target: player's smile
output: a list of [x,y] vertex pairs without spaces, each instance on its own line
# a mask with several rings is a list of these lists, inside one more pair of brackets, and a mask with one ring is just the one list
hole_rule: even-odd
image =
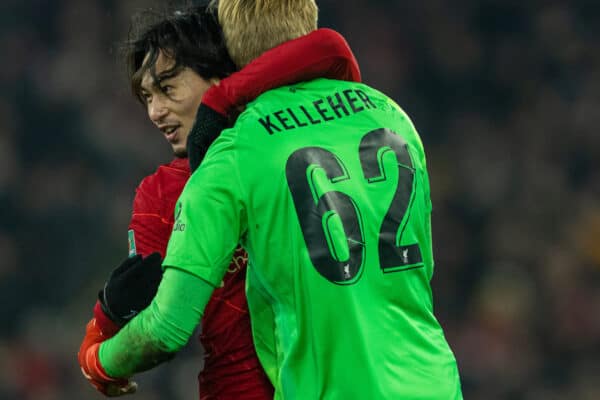
[[180,135],[179,134],[181,126],[181,124],[177,123],[170,123],[172,124],[167,124],[159,126],[159,130],[161,130],[169,143],[174,144],[178,141]]

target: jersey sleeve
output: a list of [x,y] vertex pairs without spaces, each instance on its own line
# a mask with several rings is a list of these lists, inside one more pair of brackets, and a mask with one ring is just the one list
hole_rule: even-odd
[[132,217],[129,226],[130,234],[130,255],[139,254],[146,256],[154,252],[158,252],[164,257],[172,227],[172,223],[162,215],[163,203],[159,197],[153,194],[152,186],[152,182],[147,179],[141,183],[137,189],[133,204],[133,208]]
[[301,37],[285,42],[278,46],[265,52],[239,71],[223,79],[218,85],[214,85],[207,90],[203,96],[202,102],[223,115],[228,115],[234,108],[245,105],[266,91],[282,86],[294,83],[322,77],[341,80],[360,82],[361,78],[360,70],[356,59],[344,37],[334,30],[321,28]]
[[211,146],[203,163],[192,175],[185,187],[175,207],[175,223],[167,249],[167,254],[163,264],[164,268],[175,267],[189,272],[218,287],[229,265],[233,253],[246,227],[246,220],[239,176],[236,164],[236,153],[232,130],[226,130]]
[[99,352],[100,363],[111,377],[126,377],[154,366],[160,362],[168,360],[172,354],[180,350],[188,341],[199,322],[203,311],[214,288],[204,281],[183,271],[172,268],[165,272],[156,296],[150,305],[134,318],[114,337],[102,343]]

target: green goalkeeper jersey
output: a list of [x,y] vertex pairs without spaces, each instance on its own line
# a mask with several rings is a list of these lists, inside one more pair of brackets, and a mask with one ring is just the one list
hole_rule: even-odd
[[184,269],[218,287],[239,241],[249,253],[246,289],[257,355],[276,389],[275,399],[462,399],[456,360],[433,313],[430,282],[433,271],[430,216],[431,203],[423,144],[409,118],[391,99],[364,84],[320,79],[269,91],[247,106],[232,129],[224,131],[211,147],[203,163],[187,183],[176,208],[175,223],[164,265]]

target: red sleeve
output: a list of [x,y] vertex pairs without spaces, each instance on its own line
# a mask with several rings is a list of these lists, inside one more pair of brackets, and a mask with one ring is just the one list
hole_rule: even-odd
[[234,108],[244,105],[253,100],[265,91],[285,85],[321,77],[342,80],[360,82],[361,78],[359,66],[348,44],[342,35],[331,29],[322,28],[296,39],[284,43],[266,52],[251,62],[241,70],[222,80],[218,85],[213,86],[207,90],[202,99],[203,103],[223,115],[228,115]]
[[133,232],[133,237],[136,254],[140,254],[145,257],[154,252],[159,252],[164,259],[166,248],[171,232],[173,223],[162,213],[163,205],[161,199],[147,191],[148,187],[147,181],[143,181],[136,191],[136,195],[134,200],[132,217],[128,228]]
[[174,207],[190,174],[188,163],[187,159],[176,159],[169,164],[160,166],[154,174],[147,177],[138,186],[133,204],[133,212],[129,227],[130,231],[130,252],[132,246],[131,239],[132,235],[135,248],[135,254],[140,254],[145,257],[154,252],[158,252],[164,258],[174,222]]

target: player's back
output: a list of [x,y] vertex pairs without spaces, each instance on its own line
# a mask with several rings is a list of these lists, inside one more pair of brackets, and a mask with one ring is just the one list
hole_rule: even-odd
[[321,79],[267,92],[250,105],[238,120],[234,129],[223,133],[222,140],[234,143],[248,226],[243,242],[250,255],[247,292],[257,353],[276,388],[276,399],[461,399],[459,379],[455,359],[433,314],[430,281],[433,270],[431,243],[429,186],[422,144],[408,117],[386,96],[362,84]]

